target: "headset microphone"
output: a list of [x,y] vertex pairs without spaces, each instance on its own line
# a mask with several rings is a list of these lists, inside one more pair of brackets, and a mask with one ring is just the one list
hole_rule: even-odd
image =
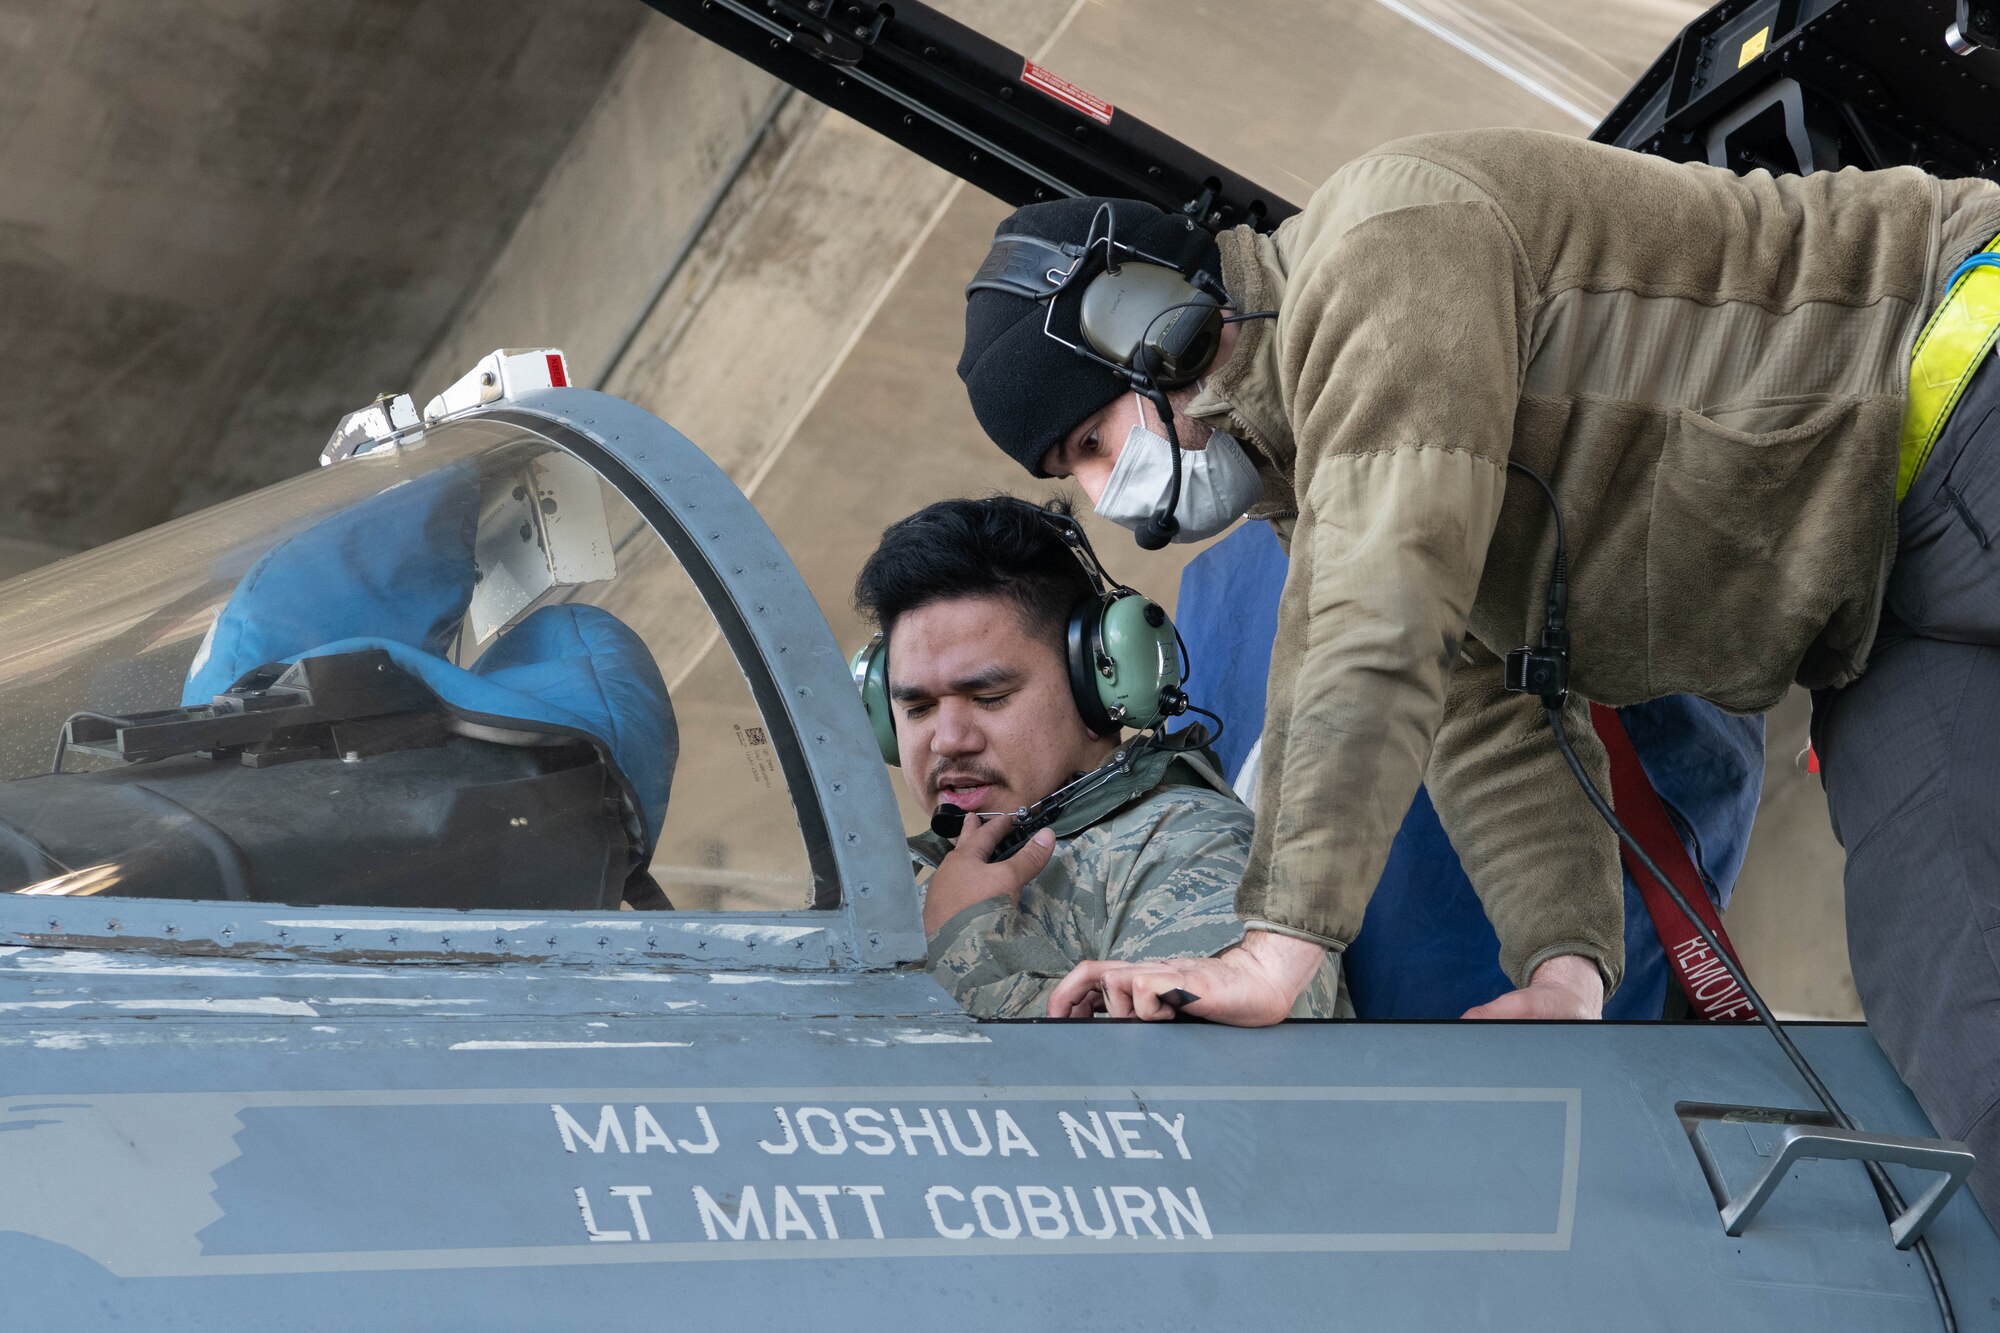
[[1137,544],[1142,550],[1155,551],[1165,548],[1179,532],[1180,526],[1176,514],[1180,497],[1182,478],[1181,448],[1173,418],[1173,410],[1165,393],[1149,384],[1143,387],[1135,386],[1140,394],[1153,403],[1160,416],[1170,446],[1171,478],[1168,494],[1164,504],[1135,535]]

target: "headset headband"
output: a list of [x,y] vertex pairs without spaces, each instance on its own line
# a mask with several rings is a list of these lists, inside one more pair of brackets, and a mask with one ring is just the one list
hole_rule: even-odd
[[993,499],[1027,511],[1052,527],[1082,567],[1097,597],[1107,602],[1121,596],[1137,595],[1134,590],[1111,577],[1092,547],[1084,530],[1074,516],[1048,509],[1016,496],[1000,496]]
[[978,290],[994,290],[1036,301],[1049,298],[1059,292],[1077,270],[1084,252],[1081,247],[1048,241],[1028,234],[1016,233],[997,237],[991,249],[965,290],[967,296]]

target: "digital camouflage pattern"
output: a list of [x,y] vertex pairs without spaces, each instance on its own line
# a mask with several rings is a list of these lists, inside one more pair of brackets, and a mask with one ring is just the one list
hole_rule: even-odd
[[[1134,960],[1213,955],[1242,940],[1245,926],[1235,910],[1235,893],[1248,859],[1253,821],[1251,811],[1191,757],[1156,750],[1126,776],[1109,812],[1081,811],[1082,827],[1057,822],[1058,842],[1048,866],[1023,889],[1018,906],[1001,897],[974,904],[950,919],[930,941],[927,968],[968,1012],[983,1018],[1042,1017],[1050,991],[1076,964],[1092,959]],[[1353,1014],[1332,954],[1293,1008],[1294,1017],[1347,1017]],[[948,846],[928,835],[911,840],[918,859],[933,866]]]

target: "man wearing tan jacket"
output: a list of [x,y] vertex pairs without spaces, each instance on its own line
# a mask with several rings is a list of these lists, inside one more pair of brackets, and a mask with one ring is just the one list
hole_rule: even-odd
[[[1565,768],[1538,700],[1502,689],[1501,657],[1540,632],[1555,535],[1547,500],[1510,462],[1548,479],[1568,528],[1572,741],[1602,791],[1607,763],[1582,710],[1688,692],[1745,713],[1770,709],[1794,681],[1823,692],[1818,727],[1837,827],[1847,843],[1856,971],[1875,1029],[1946,1134],[1968,1133],[1988,1108],[1926,1089],[1925,1065],[1980,1060],[1979,1087],[2000,1088],[2000,1041],[1987,1034],[1931,1051],[1925,1026],[2000,1032],[2000,973],[1979,932],[2000,943],[2000,847],[1948,797],[1994,801],[1922,746],[1967,721],[1939,712],[1972,697],[2000,754],[2000,580],[1977,564],[2000,525],[2000,457],[1976,440],[2000,373],[1979,373],[1925,451],[1901,448],[1913,350],[1959,265],[2000,234],[2000,186],[1904,169],[1777,178],[1685,165],[1534,131],[1448,133],[1394,143],[1348,164],[1271,235],[1238,228],[1211,239],[1145,204],[1076,199],[1020,209],[999,230],[1080,246],[1109,215],[1122,239],[1185,270],[1217,273],[1235,313],[1204,380],[1169,396],[1188,472],[1181,535],[1211,535],[1239,513],[1273,522],[1291,554],[1272,663],[1255,837],[1237,908],[1251,926],[1242,946],[1211,959],[1080,968],[1058,996],[1100,987],[1112,1012],[1171,1018],[1159,996],[1178,987],[1201,997],[1189,1013],[1247,1025],[1280,1019],[1322,953],[1351,941],[1410,798],[1424,781],[1494,925],[1516,990],[1475,1017],[1595,1017],[1623,962],[1617,845]],[[1135,450],[1152,449],[1163,424],[1124,378],[1077,354],[1062,297],[1040,302],[974,283],[960,373],[987,433],[1035,476],[1073,477],[1106,514],[1132,525],[1160,490]],[[1951,971],[1949,1000],[1923,976],[1883,976],[1925,957]],[[1940,653],[1955,673],[1949,697],[1925,692]],[[1951,559],[1913,560],[1912,541],[1953,543]],[[1938,880],[1919,911],[1904,878]],[[1960,484],[1962,452],[1993,485]],[[1926,582],[1906,587],[1889,575],[1906,562]]]

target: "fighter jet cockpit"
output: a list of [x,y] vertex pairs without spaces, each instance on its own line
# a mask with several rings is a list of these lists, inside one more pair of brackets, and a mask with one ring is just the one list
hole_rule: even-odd
[[[662,503],[613,453],[661,466],[680,437],[625,404],[568,391],[570,398],[634,414],[608,429],[513,410],[521,397],[568,383],[559,351],[493,354],[421,413],[408,397],[387,398],[343,420],[314,472],[18,578],[0,591],[0,892],[36,896],[206,899],[271,904],[552,911],[806,909],[838,896],[811,864],[785,770],[799,766],[797,727],[771,704],[781,689],[755,643],[757,554],[723,549],[744,537],[742,514],[718,512],[707,529],[696,497],[719,473],[675,491],[685,523],[651,522],[640,508]],[[685,563],[659,536],[659,526],[720,555]]]

